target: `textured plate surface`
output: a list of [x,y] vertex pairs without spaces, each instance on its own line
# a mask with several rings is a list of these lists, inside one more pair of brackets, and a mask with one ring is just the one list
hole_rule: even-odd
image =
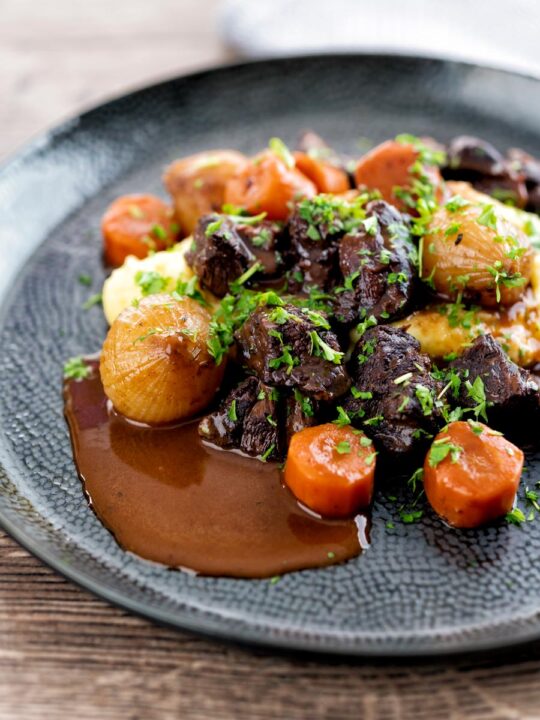
[[[81,305],[90,293],[99,291],[104,275],[101,263],[99,221],[104,208],[120,192],[161,191],[160,176],[163,166],[176,157],[211,147],[235,147],[245,151],[256,150],[275,134],[292,143],[303,128],[314,128],[343,150],[352,150],[361,136],[378,141],[402,132],[432,134],[443,140],[457,133],[479,134],[502,148],[517,145],[540,156],[540,82],[534,79],[466,65],[398,57],[336,56],[280,60],[235,66],[167,82],[123,97],[88,113],[35,142],[0,172],[0,275],[6,288],[0,323],[0,522],[16,539],[54,568],[105,598],[157,620],[227,638],[311,650],[363,654],[427,654],[500,646],[540,637],[540,521],[519,528],[502,526],[475,532],[452,532],[429,514],[418,525],[386,527],[396,510],[380,501],[374,512],[371,549],[345,565],[287,575],[277,582],[203,578],[166,570],[123,552],[87,507],[73,464],[61,403],[61,368],[65,357],[97,350],[107,329],[99,306],[83,312]],[[530,457],[528,485],[540,479],[540,460]],[[82,272],[94,277],[90,290],[76,282]]]

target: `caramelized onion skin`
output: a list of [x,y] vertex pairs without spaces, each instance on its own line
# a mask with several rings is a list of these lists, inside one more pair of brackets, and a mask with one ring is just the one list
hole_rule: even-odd
[[166,169],[163,180],[165,185],[173,200],[176,216],[183,236],[191,235],[200,217],[211,212],[221,212],[224,203],[225,187],[227,181],[241,171],[248,164],[248,158],[238,151],[225,149],[203,152],[177,160]]
[[447,189],[451,194],[462,198],[469,203],[453,212],[444,204],[434,214],[430,224],[430,230],[424,238],[422,256],[422,275],[424,279],[429,279],[437,293],[445,299],[454,300],[461,294],[469,301],[478,302],[485,307],[509,306],[520,300],[531,278],[533,253],[528,238],[520,227],[505,216],[504,208],[499,202],[472,189],[468,183],[448,182]]
[[105,392],[118,412],[133,420],[153,425],[186,419],[201,411],[210,403],[222,380],[225,363],[217,366],[207,349],[210,315],[200,304],[189,298],[175,299],[168,294],[151,295],[123,311],[113,323],[104,343],[100,363],[100,372]]

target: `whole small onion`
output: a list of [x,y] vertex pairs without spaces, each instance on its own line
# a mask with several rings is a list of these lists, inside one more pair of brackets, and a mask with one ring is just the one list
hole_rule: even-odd
[[447,182],[450,199],[435,212],[431,220],[429,231],[423,239],[422,254],[422,277],[430,282],[438,294],[447,299],[454,300],[461,294],[465,299],[488,307],[512,305],[521,298],[530,280],[533,254],[528,238],[520,226],[510,220],[504,206],[496,200],[474,190],[467,182]]
[[189,298],[174,299],[171,295],[159,294],[150,296],[121,312],[112,325],[104,343],[100,363],[100,372],[105,392],[118,412],[133,420],[150,424],[160,424],[191,417],[209,404],[221,382],[224,370],[224,363],[218,366],[207,350],[210,315],[200,304]]

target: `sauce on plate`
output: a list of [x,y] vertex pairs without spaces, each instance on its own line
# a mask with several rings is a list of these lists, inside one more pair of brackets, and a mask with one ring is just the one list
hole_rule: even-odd
[[303,508],[282,484],[278,465],[209,447],[200,440],[197,430],[198,420],[178,426],[154,428],[130,422],[112,410],[103,391],[96,361],[91,361],[92,373],[87,379],[66,381],[64,389],[65,412],[70,430],[76,465],[92,508],[123,548],[149,560],[207,575],[255,578],[276,576],[289,571],[334,564],[358,555],[367,545],[368,518],[363,514],[349,519],[330,520],[321,518]]

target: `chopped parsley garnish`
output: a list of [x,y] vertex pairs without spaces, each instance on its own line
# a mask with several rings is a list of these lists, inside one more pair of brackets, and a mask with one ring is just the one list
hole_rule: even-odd
[[429,451],[428,460],[430,467],[435,467],[449,456],[452,463],[456,465],[463,450],[462,447],[445,438],[441,438],[434,441]]
[[467,391],[467,395],[477,404],[472,410],[477,420],[480,416],[487,422],[488,421],[487,412],[488,403],[485,394],[485,389],[483,381],[481,377],[477,376],[472,384],[469,379],[465,381],[465,386]]
[[341,441],[336,444],[335,449],[338,454],[349,454],[351,451],[351,446],[349,441]]
[[351,420],[349,416],[342,406],[337,406],[336,411],[337,409],[338,417],[332,421],[333,423],[340,426],[351,425]]
[[210,237],[216,232],[219,230],[223,222],[223,218],[221,217],[216,220],[209,223],[207,227],[206,226],[205,235],[206,237]]
[[508,523],[516,525],[520,525],[526,521],[526,516],[520,508],[516,507],[506,514],[505,518]]
[[202,293],[197,276],[195,275],[186,281],[179,280],[177,283],[176,289],[172,294],[173,298],[178,299],[182,297],[188,297],[196,301],[203,306],[208,307],[208,303]]
[[477,219],[478,224],[485,226],[497,232],[497,217],[493,203],[484,205],[480,214]]
[[370,391],[362,391],[353,386],[352,386],[350,390],[353,397],[353,398],[358,399],[367,400],[372,398],[374,394]]
[[229,408],[228,413],[228,417],[231,421],[236,422],[238,419],[236,405],[236,399],[233,399]]
[[81,285],[89,287],[92,283],[92,277],[88,274],[81,274],[78,276],[78,280]]
[[88,298],[82,306],[84,310],[87,310],[96,305],[101,303],[102,301],[102,293],[96,293]]
[[280,138],[274,137],[269,140],[269,147],[272,152],[283,161],[287,168],[292,169],[295,165],[295,161],[293,156],[289,149],[283,141]]
[[145,296],[159,293],[164,291],[171,279],[166,277],[155,271],[151,270],[149,271],[138,271],[135,276],[135,281],[141,290],[142,295]]
[[238,278],[229,284],[233,293],[237,293],[240,287],[246,283],[252,276],[262,268],[262,262],[257,261],[249,268]]
[[155,236],[158,239],[162,240],[166,240],[168,239],[168,235],[166,230],[160,223],[154,225],[151,229],[151,234]]
[[433,411],[434,403],[434,398],[432,392],[425,386],[421,384],[417,384],[415,388],[415,395],[419,402],[423,413],[426,416],[431,415]]
[[77,356],[69,359],[64,365],[63,372],[64,378],[68,379],[81,380],[87,378],[91,373],[91,367],[86,364],[81,356]]
[[446,202],[445,207],[450,213],[453,213],[463,209],[464,208],[469,206],[470,202],[459,195],[455,195]]
[[368,234],[373,236],[377,234],[378,228],[378,224],[377,215],[372,216],[367,218],[363,220],[363,225],[365,230]]
[[311,341],[311,354],[322,357],[326,360],[335,364],[341,364],[344,353],[333,348],[321,338],[319,334],[315,331],[311,331],[309,334]]
[[275,449],[275,444],[271,444],[268,448],[260,457],[261,462],[265,462],[267,461],[269,457]]
[[300,404],[302,412],[306,417],[314,417],[314,411],[311,399],[305,396],[298,390],[294,388],[294,397],[296,401]]

